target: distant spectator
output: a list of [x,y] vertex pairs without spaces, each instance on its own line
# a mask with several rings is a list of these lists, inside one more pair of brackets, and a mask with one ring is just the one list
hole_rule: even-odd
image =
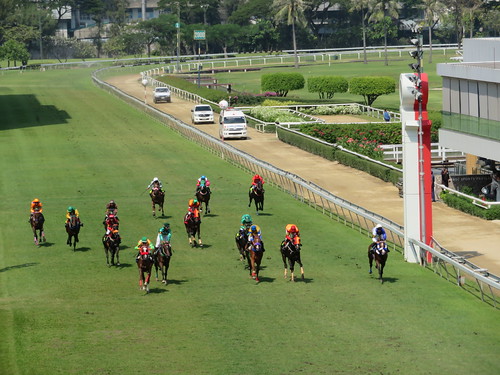
[[386,122],[389,122],[391,119],[391,117],[388,111],[385,109],[383,113],[383,117]]
[[432,202],[434,202],[436,201],[435,196],[435,177],[433,172],[431,169],[431,180],[432,178],[431,185],[431,192]]
[[450,176],[447,168],[445,167],[444,167],[441,172],[442,185],[446,186],[444,187],[449,187],[449,182]]

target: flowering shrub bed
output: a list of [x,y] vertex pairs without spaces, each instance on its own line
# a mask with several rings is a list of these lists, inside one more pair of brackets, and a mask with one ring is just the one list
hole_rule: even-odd
[[300,117],[292,114],[286,111],[280,110],[274,108],[259,106],[253,108],[250,112],[250,116],[254,117],[262,121],[267,122],[277,122],[281,123],[290,122],[300,122],[304,120]]
[[345,106],[323,106],[313,107],[302,110],[302,112],[312,115],[361,115],[362,111],[360,110],[359,106],[355,105],[347,105]]

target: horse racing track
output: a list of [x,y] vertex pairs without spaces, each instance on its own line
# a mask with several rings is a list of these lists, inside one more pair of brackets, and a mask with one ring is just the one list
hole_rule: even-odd
[[[265,210],[253,219],[262,228],[265,250],[257,284],[239,258],[234,239],[241,215],[248,212],[248,191],[251,175],[230,165],[90,84],[90,69],[3,74],[1,87],[0,160],[2,173],[0,215],[0,374],[135,374],[145,370],[153,374],[365,374],[498,373],[499,363],[500,323],[499,312],[424,269],[404,262],[398,252],[392,251],[385,268],[383,285],[369,272],[366,250],[369,239],[349,228],[333,221],[267,185]],[[151,280],[149,295],[139,289],[134,247],[143,235],[155,241],[157,230],[166,220],[172,225],[172,254],[167,285]],[[212,183],[211,213],[203,216],[203,248],[190,248],[183,223],[188,200],[193,198],[197,177],[207,175]],[[298,224],[303,244],[301,253],[306,279],[285,280],[280,248],[286,223]],[[105,205],[112,198],[118,203],[120,220],[120,266],[107,267],[102,242]],[[43,200],[46,242],[36,247],[29,222],[29,202],[35,197]],[[150,196],[142,193],[154,175],[163,180],[166,192],[164,217],[152,217]],[[84,223],[75,251],[66,245],[65,211],[68,204],[77,208]]]

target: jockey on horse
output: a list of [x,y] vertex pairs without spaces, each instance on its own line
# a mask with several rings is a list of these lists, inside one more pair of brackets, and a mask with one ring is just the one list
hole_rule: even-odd
[[259,181],[262,186],[264,185],[264,180],[259,174],[255,174],[252,178],[252,183],[250,188],[251,192],[257,185]]
[[36,198],[31,202],[30,211],[30,220],[31,218],[35,212],[43,213],[42,212],[42,204],[38,198]]
[[244,230],[246,233],[250,232],[250,228],[251,228],[253,222],[251,216],[248,214],[244,214],[241,219],[241,223],[240,230]]
[[386,243],[387,237],[386,231],[385,230],[382,226],[381,224],[377,224],[372,230],[373,239],[373,243],[371,246],[371,251],[380,253],[381,250],[385,250],[385,252],[389,252],[389,250]]
[[210,194],[210,182],[208,178],[206,176],[202,175],[197,181],[196,190],[196,192],[199,192],[202,186],[205,186]]
[[259,244],[260,242],[262,252],[266,251],[265,250],[262,238],[261,228],[257,225],[251,225],[250,229],[248,233],[248,242],[249,244],[254,243],[258,240]]
[[[67,207],[66,220],[65,226],[68,227],[71,217],[74,216],[79,219],[79,213],[77,209],[72,206]],[[81,224],[79,225],[83,227],[83,223],[79,223]]]
[[117,213],[118,207],[115,201],[114,200],[110,200],[110,201],[106,206],[106,215],[111,214],[117,216]]
[[103,224],[106,230],[106,234],[109,234],[111,230],[116,229],[118,229],[119,225],[119,219],[117,215],[117,211],[118,207],[114,200],[111,200],[106,206],[106,214],[104,219]]
[[151,259],[152,260],[152,251],[154,251],[154,247],[151,242],[147,237],[142,237],[138,242],[137,246],[134,248],[139,251],[138,252],[136,256],[136,261],[137,263],[141,255],[148,255]]
[[301,246],[300,235],[300,233],[298,227],[294,224],[290,224],[286,225],[285,241],[283,242],[290,241],[293,245],[297,246]]
[[158,178],[159,177],[154,177],[154,178],[148,186],[148,189],[150,189],[150,196],[152,196],[152,193],[154,188],[158,188],[161,194],[164,194],[162,183]]

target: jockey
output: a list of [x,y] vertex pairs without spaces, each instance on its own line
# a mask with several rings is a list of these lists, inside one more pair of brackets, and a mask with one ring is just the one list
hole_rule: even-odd
[[119,224],[119,220],[117,216],[112,214],[108,214],[110,215],[107,215],[104,222],[102,223],[105,225],[106,229],[106,234],[108,234],[112,231],[116,229],[118,229]]
[[[137,246],[134,248],[139,251],[138,252],[136,256],[136,261],[137,263],[141,255],[148,254],[150,257],[154,248],[154,247],[151,242],[147,237],[142,237],[138,242]],[[147,248],[146,252],[145,253],[143,247]]]
[[41,213],[42,211],[42,204],[38,198],[36,198],[31,202],[30,211],[32,215],[35,211],[37,211]]
[[106,206],[106,214],[108,214],[111,210],[115,216],[117,213],[118,207],[115,201],[113,200],[111,200]]
[[383,228],[381,224],[377,224],[372,230],[373,240],[373,242],[385,241],[387,238],[386,232],[384,228]]
[[262,251],[262,252],[266,251],[264,249],[264,245],[262,240],[262,236],[260,228],[258,225],[252,225],[250,228],[248,236],[248,242],[251,243],[255,244],[256,243],[260,243]]
[[170,225],[169,223],[164,223],[162,227],[160,228],[157,236],[156,245],[156,249],[160,249],[159,248],[162,242],[165,242],[170,243],[172,234],[171,232]]
[[285,240],[289,240],[291,242],[295,245],[301,245],[300,238],[300,233],[298,227],[294,224],[290,224],[286,225],[286,235]]
[[155,187],[158,187],[162,193],[163,191],[164,193],[162,183],[158,178],[159,177],[154,177],[154,178],[148,186],[148,189],[150,189],[150,194],[152,193],[152,189]]
[[241,224],[240,229],[242,229],[246,231],[246,232],[250,232],[250,229],[252,225],[252,219],[250,215],[248,214],[244,214],[241,219]]
[[255,174],[252,178],[252,183],[250,187],[250,190],[252,190],[256,187],[258,182],[260,181],[260,182],[263,187],[264,183],[264,179],[258,174]]
[[197,192],[199,191],[201,186],[204,185],[207,187],[208,191],[210,191],[210,182],[208,178],[206,176],[202,175],[197,181],[197,186],[196,190]]
[[[72,206],[70,206],[67,208],[66,219],[66,226],[68,226],[70,219],[70,217],[74,215],[75,216],[78,218],[79,218],[79,213],[77,209]],[[82,226],[83,226],[83,224],[79,224]]]
[[198,207],[199,209],[200,204],[197,199],[190,199],[188,203],[188,212],[189,212],[193,213],[195,218],[199,218],[199,212]]

